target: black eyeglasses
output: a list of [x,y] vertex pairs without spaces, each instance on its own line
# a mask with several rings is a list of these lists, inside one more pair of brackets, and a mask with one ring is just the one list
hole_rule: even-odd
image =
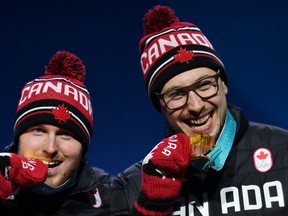
[[189,91],[192,91],[196,93],[202,100],[206,100],[213,97],[217,94],[219,89],[218,80],[220,76],[219,69],[216,74],[211,76],[205,77],[196,82],[189,86],[174,89],[167,92],[161,94],[155,93],[158,98],[162,100],[167,108],[171,110],[175,110],[181,108],[187,104]]

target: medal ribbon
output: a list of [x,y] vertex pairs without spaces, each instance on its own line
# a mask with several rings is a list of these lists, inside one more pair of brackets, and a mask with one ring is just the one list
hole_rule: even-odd
[[197,169],[200,170],[205,170],[211,167],[216,170],[218,171],[222,169],[232,147],[234,139],[236,132],[236,122],[228,109],[227,108],[225,123],[220,135],[219,136],[218,140],[217,140],[215,148],[207,154],[205,154],[205,156],[195,160],[192,160],[191,164]]

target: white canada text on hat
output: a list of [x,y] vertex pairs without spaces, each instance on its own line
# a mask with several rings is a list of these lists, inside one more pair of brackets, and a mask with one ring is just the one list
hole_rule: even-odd
[[47,79],[43,79],[43,81],[38,82],[38,81],[42,79],[36,79],[37,82],[33,82],[28,83],[22,90],[21,97],[19,101],[18,108],[19,109],[26,104],[31,102],[31,100],[36,101],[36,100],[51,99],[65,101],[79,108],[83,108],[92,116],[92,107],[88,91],[86,89],[71,82],[67,82],[59,81],[56,79],[49,81]]
[[[201,31],[196,27],[184,27],[177,29],[170,29],[161,33],[157,35],[152,36],[154,40],[152,40],[149,37],[146,41],[147,47],[144,50],[141,56],[141,64],[144,75],[145,76],[150,67],[156,62],[158,58],[172,49],[179,46],[186,45],[199,45],[207,47],[214,50],[213,46]],[[149,40],[152,43],[147,43]]]

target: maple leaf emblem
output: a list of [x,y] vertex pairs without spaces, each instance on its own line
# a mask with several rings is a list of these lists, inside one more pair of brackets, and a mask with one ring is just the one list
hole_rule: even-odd
[[262,150],[257,156],[257,157],[259,160],[266,159],[268,156],[268,154],[263,152]]
[[192,60],[194,54],[193,53],[191,50],[186,50],[186,48],[182,49],[184,48],[180,47],[180,50],[177,51],[178,54],[174,56],[174,57],[176,61],[180,61],[180,63],[186,62],[187,64],[189,60]]
[[66,120],[70,118],[70,114],[68,110],[67,111],[67,107],[64,106],[64,102],[61,106],[59,104],[57,108],[53,108],[52,111],[53,114],[56,120],[57,118],[59,121],[60,124],[61,122],[62,121],[66,122]]

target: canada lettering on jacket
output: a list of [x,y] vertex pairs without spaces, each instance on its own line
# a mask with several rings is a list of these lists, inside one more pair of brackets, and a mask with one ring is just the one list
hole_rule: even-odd
[[[265,182],[262,187],[255,185],[243,185],[239,188],[235,187],[236,186],[222,188],[219,195],[220,199],[221,211],[221,215],[227,215],[232,214],[236,212],[246,211],[257,210],[268,208],[280,208],[285,207],[284,196],[282,184],[280,181]],[[174,216],[200,215],[205,216],[212,216],[216,215],[212,208],[209,212],[208,194],[203,192],[202,196],[203,202],[199,202],[199,201],[195,196],[191,195],[186,199],[183,197],[179,198],[175,205],[175,208],[173,212]]]
[[208,47],[214,50],[213,46],[205,36],[205,35],[200,32],[194,31],[196,32],[172,32],[171,33],[166,35],[162,35],[161,38],[158,38],[145,49],[141,56],[141,64],[143,71],[145,77],[146,75],[147,70],[151,67],[152,63],[156,61],[162,55],[175,47],[177,47],[183,45],[191,44],[196,45],[200,45]]
[[[63,84],[63,82],[53,82],[47,81],[45,82],[41,82],[33,83],[30,85],[26,85],[26,86],[22,91],[21,97],[19,101],[19,106],[24,103],[28,101],[33,96],[33,100],[38,98],[36,97],[41,95],[40,94],[59,93],[59,96],[64,95],[74,100],[79,103],[79,105],[89,112],[90,116],[92,112],[91,100],[87,97],[87,93],[82,91],[75,87],[71,85],[67,84]],[[49,98],[48,95],[47,98]]]

